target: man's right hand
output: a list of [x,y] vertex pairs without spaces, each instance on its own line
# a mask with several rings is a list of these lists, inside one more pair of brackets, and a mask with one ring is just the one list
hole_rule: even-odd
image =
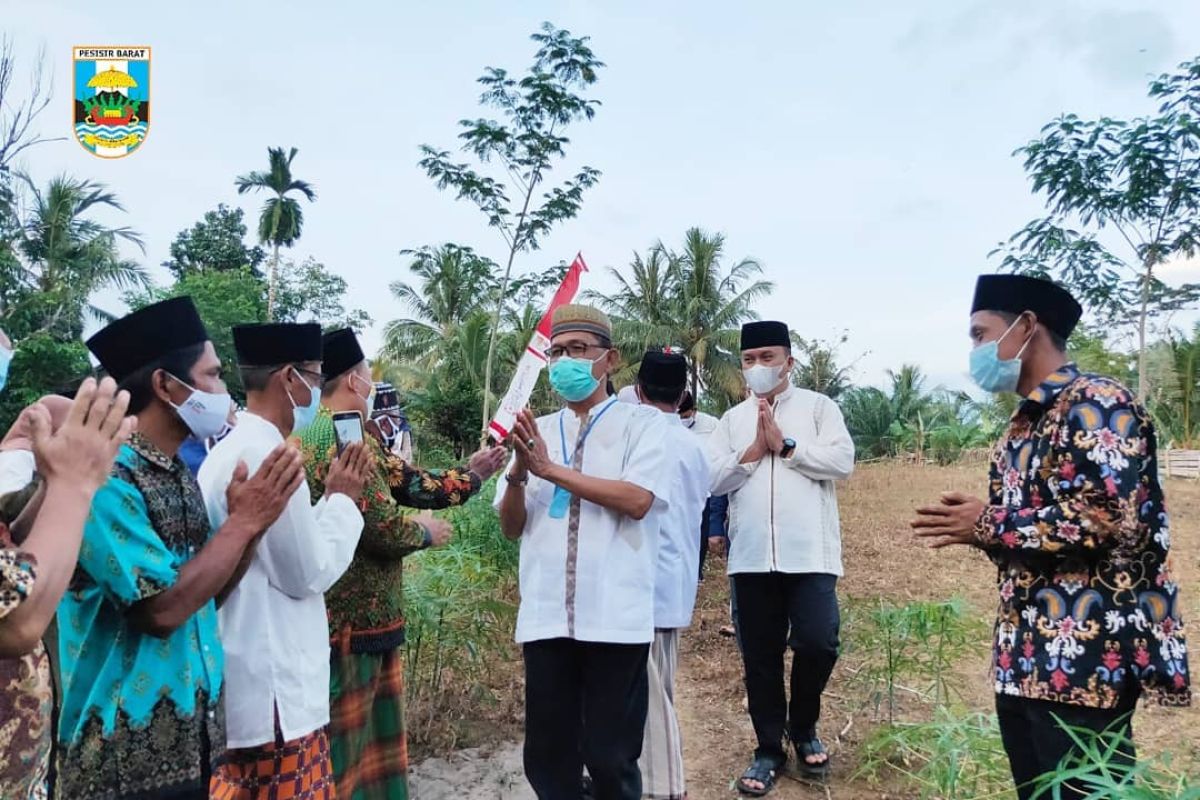
[[226,492],[229,519],[244,525],[244,529],[254,536],[262,534],[277,520],[304,479],[303,460],[300,452],[284,443],[278,446],[270,453],[253,476],[248,478],[248,468],[244,461],[238,463]]
[[325,497],[341,493],[357,503],[374,466],[374,460],[364,441],[349,444],[334,460],[331,465],[325,481]]
[[430,548],[439,548],[448,544],[452,537],[453,532],[452,525],[446,520],[437,518],[428,512],[423,512],[414,516],[413,520],[419,523],[429,531],[431,539]]

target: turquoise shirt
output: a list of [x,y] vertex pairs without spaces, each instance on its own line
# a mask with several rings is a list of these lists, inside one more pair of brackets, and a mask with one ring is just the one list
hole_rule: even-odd
[[211,529],[197,483],[181,460],[169,458],[143,438],[136,438],[119,453],[111,478],[96,494],[85,526],[77,571],[58,611],[63,683],[61,718],[58,730],[60,786],[67,796],[123,796],[151,788],[162,790],[202,786],[211,764],[225,747],[221,698],[223,659],[215,604],[210,600],[181,627],[162,640],[133,627],[127,612],[135,604],[172,587],[182,566],[211,538]]

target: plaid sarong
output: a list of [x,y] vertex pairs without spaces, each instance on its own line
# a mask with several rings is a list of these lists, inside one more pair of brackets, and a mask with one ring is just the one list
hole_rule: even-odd
[[407,780],[408,760],[404,710],[404,666],[402,649],[398,648],[382,653],[352,654],[345,648],[334,648],[331,666],[331,716],[330,735],[333,767],[339,795],[344,800],[405,800],[409,797]]
[[210,782],[210,800],[335,800],[336,794],[333,778],[328,739],[323,729],[295,740],[283,741],[276,716],[276,742],[252,748],[226,750]]

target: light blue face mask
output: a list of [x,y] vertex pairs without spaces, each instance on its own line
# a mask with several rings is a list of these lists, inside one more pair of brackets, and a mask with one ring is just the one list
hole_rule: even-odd
[[599,385],[599,379],[594,376],[592,372],[594,361],[569,357],[562,357],[550,365],[549,372],[550,383],[555,392],[569,403],[580,402],[591,396]]
[[999,339],[981,344],[973,349],[970,354],[970,374],[975,383],[986,392],[993,393],[1016,392],[1019,384],[1022,362],[1021,357],[1032,339],[1032,334],[1013,359],[1001,359],[999,355],[999,346],[1020,320],[1014,321]]
[[288,395],[293,407],[293,426],[292,433],[296,434],[308,428],[315,420],[319,411],[321,396],[319,389],[309,385],[297,371],[297,377],[310,391],[310,400],[306,406],[298,406],[289,390]]
[[13,356],[13,351],[0,346],[0,392],[4,389],[6,385],[10,367]]

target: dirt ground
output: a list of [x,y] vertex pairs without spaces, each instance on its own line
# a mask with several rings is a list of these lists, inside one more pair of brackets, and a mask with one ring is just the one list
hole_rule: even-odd
[[[854,478],[840,489],[846,575],[838,589],[843,600],[884,597],[900,602],[963,597],[982,624],[989,624],[994,607],[994,568],[980,554],[960,548],[932,551],[913,545],[907,526],[913,508],[949,489],[981,491],[981,467],[907,467],[892,465],[861,465]],[[719,571],[712,571],[702,586],[694,626],[682,639],[677,696],[684,736],[690,800],[725,800],[738,796],[732,780],[745,767],[753,746],[752,730],[743,706],[740,659],[732,640],[719,636],[718,630],[728,619],[727,581]],[[861,690],[846,683],[855,664],[852,655],[842,659],[826,694],[821,734],[833,754],[835,771],[827,786],[813,786],[785,777],[772,796],[781,800],[826,797],[853,800],[917,797],[912,790],[893,778],[875,786],[864,780],[851,780],[859,748],[872,729],[871,711],[863,709]],[[533,797],[521,778],[519,747],[511,742],[421,763],[415,770],[416,797],[422,800],[446,800],[450,798],[528,800]],[[1173,481],[1167,485],[1176,569],[1183,587],[1186,619],[1200,619],[1200,482]],[[1140,752],[1173,751],[1176,769],[1190,763],[1191,771],[1200,771],[1200,707],[1176,712],[1143,707],[1134,722]],[[971,708],[990,711],[992,699],[987,672],[989,643],[985,633],[969,663],[962,664],[960,680]]]

